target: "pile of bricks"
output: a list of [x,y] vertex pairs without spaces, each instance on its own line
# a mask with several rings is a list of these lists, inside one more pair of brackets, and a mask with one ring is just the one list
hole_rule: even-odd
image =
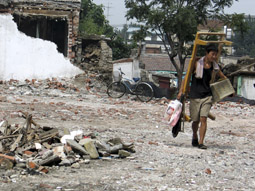
[[5,169],[22,168],[32,170],[39,173],[48,173],[48,166],[70,166],[74,168],[79,168],[81,163],[89,163],[91,159],[101,159],[122,158],[130,157],[131,153],[135,152],[133,143],[125,143],[119,138],[108,139],[107,141],[99,140],[94,133],[84,134],[81,130],[69,132],[66,128],[63,132],[51,127],[41,126],[32,119],[32,115],[23,112],[19,112],[20,117],[24,118],[26,122],[22,125],[18,124],[11,125],[5,120],[0,123],[0,168]]

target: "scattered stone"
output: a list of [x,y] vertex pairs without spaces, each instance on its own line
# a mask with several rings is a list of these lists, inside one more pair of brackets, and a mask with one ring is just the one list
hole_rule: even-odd
[[123,150],[119,150],[118,154],[120,158],[125,158],[130,156],[132,154],[127,151]]
[[48,157],[45,159],[40,160],[38,163],[40,166],[49,165],[57,164],[61,161],[60,157],[56,155],[51,155],[53,156]]
[[79,163],[75,163],[71,165],[72,168],[79,169],[80,168],[80,164]]
[[12,169],[14,165],[12,160],[11,160],[5,157],[1,156],[0,157],[0,169],[6,169],[4,170]]
[[71,166],[71,164],[70,160],[66,159],[62,159],[60,163],[58,164],[61,166]]
[[205,173],[210,175],[211,173],[211,171],[208,167],[205,171]]
[[88,155],[88,152],[79,144],[77,142],[73,140],[67,139],[66,141],[67,143],[72,149],[77,151],[84,155]]

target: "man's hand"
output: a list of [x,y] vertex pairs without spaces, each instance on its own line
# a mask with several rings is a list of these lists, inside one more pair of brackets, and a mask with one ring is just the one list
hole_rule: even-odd
[[182,96],[182,92],[180,91],[177,95],[176,99],[179,100],[180,100]]

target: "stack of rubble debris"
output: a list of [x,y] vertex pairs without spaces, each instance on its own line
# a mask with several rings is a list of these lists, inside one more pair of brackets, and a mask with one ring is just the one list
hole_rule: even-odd
[[96,72],[101,75],[101,76],[104,80],[105,81],[109,81],[111,80],[112,72],[112,50],[107,43],[110,39],[105,38],[104,36],[92,35],[86,35],[82,34],[80,38],[80,44],[78,47],[78,56],[76,65],[81,69],[85,71],[91,71]]
[[10,79],[12,80],[6,81],[1,81],[0,79],[0,85],[3,89],[3,91],[8,91],[8,94],[12,93],[37,95],[48,94],[51,90],[53,94],[54,92],[52,91],[58,90],[61,92],[69,93],[74,94],[72,93],[84,94],[95,92],[101,92],[105,93],[107,86],[107,85],[103,80],[101,74],[100,74],[89,72],[75,76],[74,78],[64,78],[60,79],[54,78],[50,78],[43,80],[34,79],[30,80],[21,81]]
[[227,76],[231,76],[233,74],[238,72],[242,70],[243,71],[253,71],[253,72],[255,71],[254,68],[255,59],[253,58],[247,57],[243,57],[239,59],[238,60],[236,64],[234,64],[232,63],[225,66],[224,67],[222,70],[225,75]]
[[32,115],[23,112],[19,112],[20,116],[26,119],[24,125],[17,124],[11,125],[5,120],[0,123],[0,169],[9,169],[16,168],[30,170],[37,172],[48,173],[48,166],[70,166],[74,168],[79,168],[81,163],[89,163],[91,159],[104,159],[108,160],[112,158],[123,158],[130,157],[131,153],[135,152],[133,143],[125,143],[119,138],[114,138],[106,141],[100,140],[97,137],[94,133],[85,134],[80,130],[70,132],[66,129],[62,132],[58,131],[58,129],[44,126],[42,127],[33,120]]

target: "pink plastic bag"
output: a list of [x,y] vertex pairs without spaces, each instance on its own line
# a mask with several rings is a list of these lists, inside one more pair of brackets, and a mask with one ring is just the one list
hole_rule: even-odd
[[180,101],[176,100],[172,100],[168,105],[168,106],[165,112],[163,120],[167,122],[171,127],[175,126],[180,117],[182,110],[182,103]]

